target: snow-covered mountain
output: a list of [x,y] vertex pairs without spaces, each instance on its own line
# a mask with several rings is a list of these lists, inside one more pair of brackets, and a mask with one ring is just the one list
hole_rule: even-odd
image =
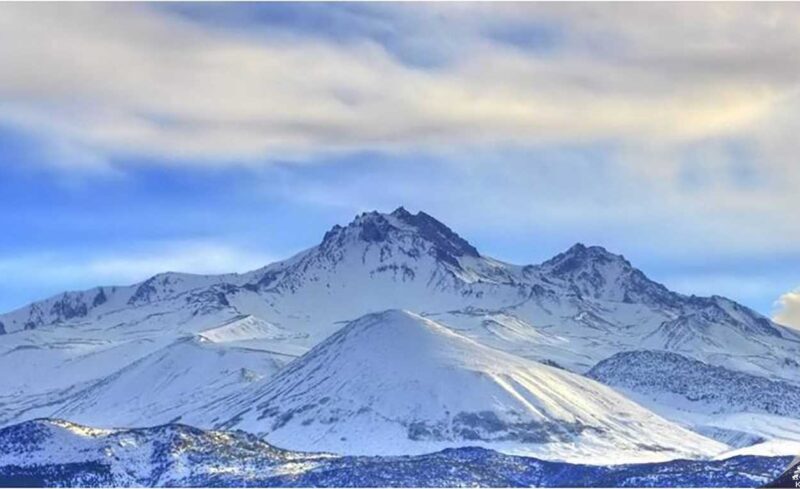
[[742,456],[716,461],[677,460],[663,463],[615,466],[576,465],[501,454],[490,450],[469,447],[447,450],[427,455],[394,457],[339,457],[330,455],[292,452],[275,448],[251,435],[240,432],[204,431],[178,424],[127,430],[99,430],[59,420],[36,420],[0,429],[0,486],[7,487],[571,487],[757,487],[775,480],[791,462],[791,457]]
[[[614,463],[705,456],[721,451],[725,447],[665,421],[602,385],[581,376],[489,348],[460,335],[435,322],[405,311],[392,310],[365,316],[349,324],[284,369],[275,378],[250,388],[238,399],[221,405],[233,418],[223,426],[263,434],[274,445],[296,450],[318,450],[357,455],[374,454],[386,455],[415,454],[466,445],[484,446],[549,459]],[[245,405],[250,407],[240,413],[234,410]]]
[[[210,429],[222,417],[213,406],[227,405],[235,413],[251,408],[229,404],[257,378],[256,384],[267,383],[276,370],[269,366],[300,356],[358,317],[390,309],[406,309],[493,350],[585,375],[597,363],[618,353],[643,349],[669,351],[713,366],[800,386],[800,334],[723,297],[693,297],[671,292],[635,268],[623,257],[594,246],[577,245],[540,265],[513,265],[485,256],[445,225],[423,212],[413,214],[401,208],[389,214],[364,213],[346,226],[335,226],[325,234],[320,244],[287,259],[244,274],[206,275],[164,273],[130,286],[108,286],[61,294],[0,316],[6,334],[0,335],[0,371],[9,373],[0,377],[0,425],[43,416],[68,416],[98,426],[139,425],[139,409],[118,408],[112,418],[104,411],[133,401],[148,408],[148,420],[166,422],[179,417]],[[123,386],[136,384],[136,376],[154,375],[157,370],[166,383],[144,389],[139,396]],[[260,366],[256,375],[236,375],[234,367],[239,361]],[[195,361],[169,362],[173,349],[211,367],[195,366]],[[203,407],[195,403],[192,392],[205,392]],[[183,404],[192,409],[170,409]],[[207,390],[207,385],[228,387]]]
[[246,390],[260,379],[272,376],[294,357],[238,347],[221,346],[203,336],[183,338],[138,360],[67,398],[55,410],[54,415],[77,422],[91,421],[103,426],[145,425],[172,422],[214,422],[201,417],[210,400],[220,400]]

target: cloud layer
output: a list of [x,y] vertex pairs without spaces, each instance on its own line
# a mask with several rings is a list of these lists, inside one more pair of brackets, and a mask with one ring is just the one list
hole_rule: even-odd
[[[786,215],[799,204],[800,168],[795,159],[800,118],[800,67],[794,60],[800,49],[800,8],[795,4],[733,4],[625,5],[513,4],[309,5],[288,17],[320,20],[310,26],[298,21],[278,22],[282,7],[261,6],[265,25],[222,21],[244,7],[186,7],[193,15],[145,4],[5,4],[0,9],[0,121],[40,138],[52,162],[70,169],[104,167],[123,160],[193,165],[253,165],[334,161],[330,156],[362,151],[438,153],[451,161],[464,160],[463,154],[486,154],[503,147],[610,146],[630,188],[655,192],[665,208],[691,213],[700,208],[714,226],[741,214],[758,214],[794,242],[800,240],[800,224]],[[460,174],[489,180],[498,164],[465,162]],[[506,166],[527,180],[540,177],[537,168],[511,162]],[[620,199],[639,199],[641,192],[630,191]]]
[[[367,35],[336,42],[293,30],[291,24],[258,31],[220,28],[140,4],[7,5],[0,16],[0,119],[36,131],[98,157],[134,153],[198,162],[264,161],[271,157],[365,148],[401,148],[406,146],[586,141],[610,138],[632,143],[665,144],[755,131],[777,108],[796,103],[794,55],[800,47],[797,6],[701,5],[620,7],[604,5],[574,7],[567,5],[490,6],[430,5],[385,7],[373,23],[389,23],[387,29],[416,27],[406,37],[422,34],[417,43],[434,51],[449,46],[443,61],[433,68],[406,63],[391,43],[382,43]],[[545,23],[559,32],[545,53],[524,43]]]

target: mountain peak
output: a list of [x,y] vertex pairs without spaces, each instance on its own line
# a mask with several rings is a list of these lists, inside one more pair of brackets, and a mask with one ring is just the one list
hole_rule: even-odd
[[610,252],[601,246],[587,246],[579,242],[574,245],[564,252],[543,263],[543,267],[547,268],[553,273],[560,276],[567,275],[571,275],[587,268],[593,268],[597,266],[606,266],[612,264],[617,264],[622,268],[629,269],[633,266],[621,255],[617,255]]
[[406,210],[404,206],[399,206],[398,208],[393,211],[390,215],[400,218],[404,218],[408,216],[412,216],[410,212]]
[[366,212],[359,215],[349,224],[345,227],[336,225],[326,233],[323,239],[323,244],[329,245],[333,243],[340,246],[345,242],[347,236],[369,243],[386,243],[395,242],[404,237],[409,237],[413,239],[421,239],[429,243],[431,249],[438,260],[458,266],[458,258],[466,256],[479,257],[478,251],[468,242],[444,224],[428,214],[421,211],[413,214],[401,206],[389,214],[380,213],[376,211]]
[[391,322],[414,321],[424,321],[423,317],[410,311],[402,309],[388,309],[381,311],[367,314],[353,321],[353,323],[360,322],[362,323],[367,322],[377,324]]
[[351,322],[345,327],[344,331],[350,330],[349,336],[357,336],[369,331],[377,335],[381,341],[388,341],[396,348],[400,348],[405,344],[410,348],[417,350],[423,347],[425,343],[430,342],[425,338],[432,338],[440,335],[451,336],[452,332],[448,329],[411,311],[400,309],[390,309],[367,314]]
[[623,256],[612,253],[600,246],[587,246],[581,243],[577,243],[564,252],[543,263],[540,268],[547,276],[568,282],[581,296],[628,302],[642,301],[647,302],[662,301],[671,301],[675,296],[663,286],[649,279]]
[[569,248],[565,253],[569,255],[577,256],[594,257],[614,259],[624,259],[621,255],[617,255],[608,251],[607,249],[602,246],[596,245],[586,245],[580,242],[578,242]]

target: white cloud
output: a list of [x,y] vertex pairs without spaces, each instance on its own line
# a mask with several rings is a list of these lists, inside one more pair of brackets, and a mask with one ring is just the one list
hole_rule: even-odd
[[[630,5],[541,3],[519,4],[385,4],[369,6],[383,14],[361,18],[403,39],[412,38],[415,50],[446,48],[446,62],[430,69],[410,66],[368,37],[353,36],[341,41],[270,27],[257,32],[214,27],[141,4],[48,4],[0,4],[0,120],[39,134],[66,168],[98,167],[118,154],[152,155],[165,164],[259,164],[279,158],[302,162],[317,161],[322,153],[378,148],[384,153],[436,150],[442,179],[412,173],[386,176],[377,166],[359,178],[291,182],[287,197],[350,208],[390,208],[409,201],[445,217],[455,226],[518,226],[538,223],[545,233],[557,224],[576,228],[630,226],[642,247],[725,250],[794,250],[800,242],[798,139],[800,128],[800,65],[794,61],[800,49],[800,7],[794,4],[704,3]],[[613,166],[596,161],[528,161],[491,154],[498,148],[590,143],[598,140],[614,144]],[[551,52],[523,49],[488,35],[495,30],[525,28],[531,24],[553,25],[556,44]],[[741,186],[729,176],[732,159],[723,148],[732,139],[747,141],[759,185]],[[704,175],[703,184],[690,189],[682,181],[687,164]],[[445,185],[449,204],[439,197]]]
[[[793,59],[800,42],[794,26],[800,16],[792,6],[757,9],[736,4],[717,9],[703,6],[617,8],[613,6],[464,7],[447,5],[397,9],[394,15],[411,15],[421,24],[445,17],[437,26],[457,38],[459,51],[446,66],[426,70],[407,66],[368,38],[336,43],[282,32],[266,36],[247,35],[191,22],[142,5],[4,4],[0,10],[0,119],[104,156],[131,153],[208,163],[262,161],[265,156],[295,156],[360,148],[383,148],[561,141],[577,142],[609,137],[637,143],[653,141],[672,143],[746,131],[769,116],[794,80]],[[485,36],[487,27],[521,20],[545,19],[565,26],[564,46],[553,56],[531,54]],[[756,65],[743,63],[762,49],[769,55]],[[441,35],[426,41],[442,42]],[[693,18],[693,23],[671,20]]]
[[788,326],[793,327],[800,330],[800,289],[796,289],[796,290],[785,293],[776,301],[777,310],[773,318],[775,322]]

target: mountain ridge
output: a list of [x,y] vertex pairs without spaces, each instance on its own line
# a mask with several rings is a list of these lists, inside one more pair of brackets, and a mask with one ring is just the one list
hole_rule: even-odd
[[[6,334],[19,330],[57,324],[86,317],[90,311],[101,306],[109,306],[109,296],[123,290],[123,304],[118,302],[116,306],[140,304],[159,300],[179,291],[189,291],[197,288],[228,285],[263,288],[277,282],[280,275],[275,269],[296,265],[315,251],[333,252],[355,233],[367,243],[383,243],[394,233],[408,231],[408,227],[413,228],[419,237],[434,244],[433,252],[438,259],[456,268],[460,267],[459,257],[484,258],[474,247],[445,225],[422,211],[412,214],[401,206],[390,214],[381,214],[375,211],[360,214],[346,227],[335,225],[324,236],[319,244],[298,253],[286,260],[275,262],[249,272],[212,275],[177,272],[162,272],[140,282],[128,285],[98,286],[82,290],[63,292],[1,314]],[[504,265],[521,276],[532,276],[543,273],[564,281],[576,292],[587,293],[573,284],[578,278],[588,278],[589,284],[598,285],[603,279],[595,266],[606,264],[622,265],[623,271],[646,289],[657,291],[661,298],[711,301],[719,296],[701,297],[689,296],[670,291],[661,284],[650,279],[621,255],[614,254],[599,246],[577,243],[568,249],[539,264],[515,265],[491,259],[492,263]],[[29,310],[28,319],[22,323],[15,317],[23,310]],[[621,296],[613,299],[632,302],[631,296]],[[517,279],[506,272],[505,279]],[[411,249],[412,258],[418,250]],[[401,269],[401,273],[408,273],[408,269]],[[497,277],[483,277],[490,281]],[[545,276],[545,282],[553,279]]]
[[[673,292],[649,278],[626,259],[603,248],[578,244],[538,265],[512,265],[482,254],[454,231],[423,212],[413,214],[401,208],[391,213],[362,213],[346,226],[332,226],[319,244],[281,261],[241,274],[203,275],[163,273],[127,287],[101,287],[58,295],[0,317],[8,333],[0,337],[0,371],[15,373],[0,380],[0,420],[5,424],[41,416],[52,416],[69,404],[76,419],[99,426],[107,422],[87,405],[72,402],[75,391],[110,381],[114,373],[169,347],[181,337],[204,337],[212,343],[203,348],[292,359],[301,356],[357,318],[384,310],[401,309],[435,322],[466,339],[499,352],[582,375],[603,360],[618,353],[640,349],[671,351],[700,362],[763,378],[800,386],[800,336],[743,306],[718,296],[696,297]],[[209,370],[209,379],[187,377],[178,363],[158,362],[159,373],[176,384],[164,388],[176,395],[154,404],[145,398],[145,405],[180,405],[189,391],[203,389],[203,384],[228,385],[230,372]],[[112,397],[95,390],[104,406],[124,406],[131,396],[118,389]],[[213,407],[238,397],[229,391],[210,391],[207,404]],[[141,421],[129,413],[112,421],[129,427]],[[151,410],[151,419],[170,422],[169,410]],[[222,418],[204,417],[197,422],[201,428],[210,428]],[[243,412],[247,406],[232,406],[233,412]],[[268,382],[274,374],[267,372],[263,381]]]

